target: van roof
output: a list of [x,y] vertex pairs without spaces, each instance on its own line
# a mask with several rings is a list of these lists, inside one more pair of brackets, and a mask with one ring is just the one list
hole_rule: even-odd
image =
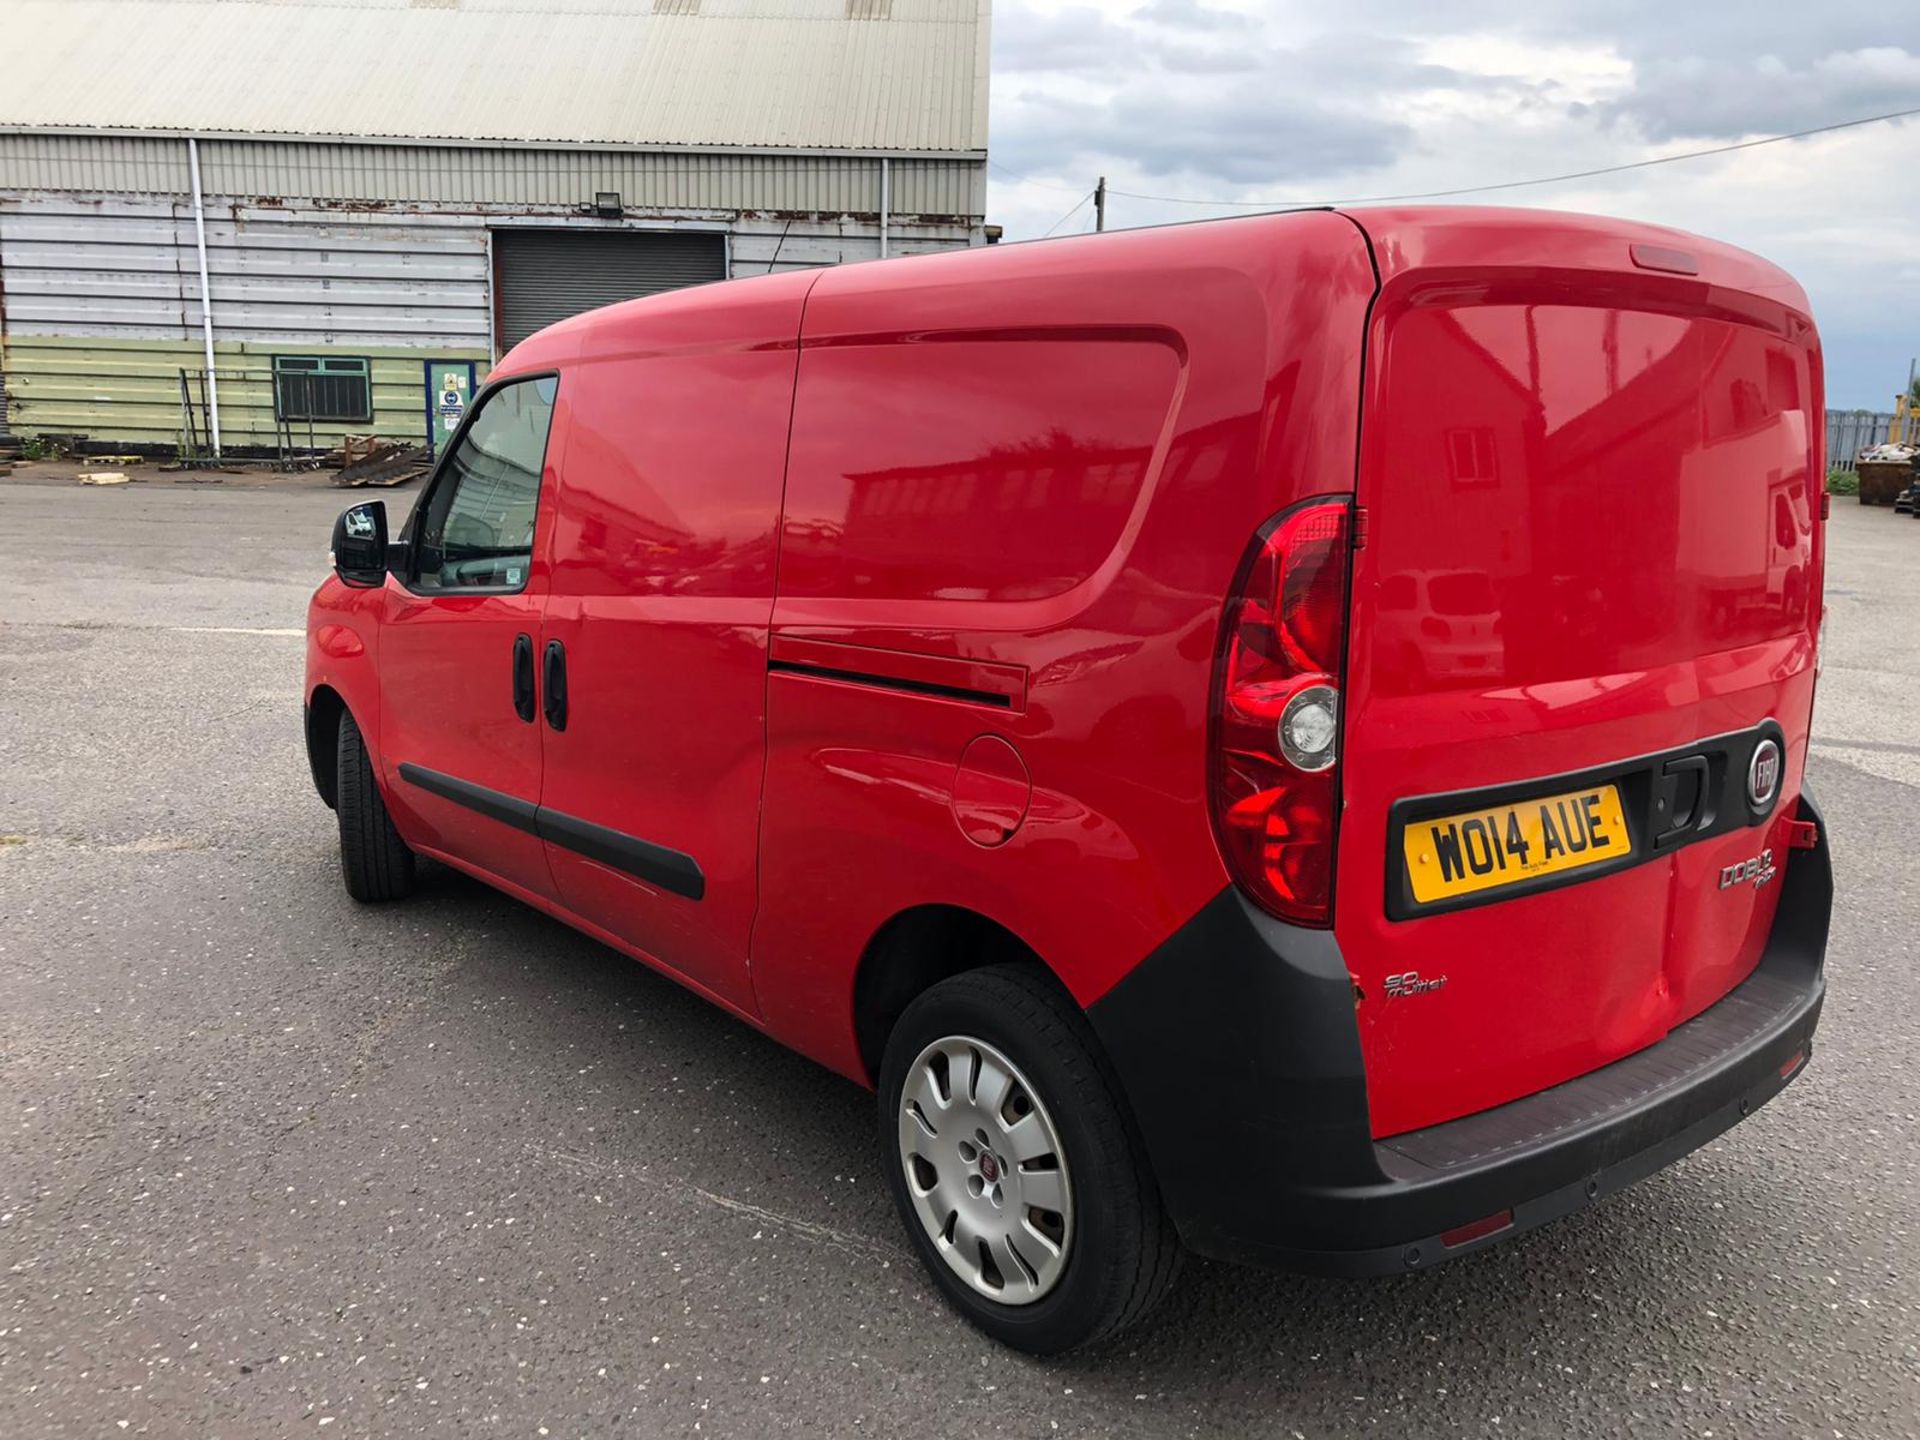
[[[1568,272],[1614,272],[1686,281],[1765,298],[1807,318],[1811,309],[1803,288],[1778,266],[1740,248],[1670,227],[1576,212],[1509,207],[1428,205],[1404,207],[1307,208],[1111,231],[1098,235],[1054,237],[773,275],[744,277],[628,301],[564,320],[523,341],[501,364],[515,371],[548,367],[577,357],[584,345],[600,350],[642,330],[649,347],[662,343],[661,328],[682,320],[700,331],[709,328],[693,316],[804,296],[824,275],[857,276],[886,288],[921,283],[940,270],[979,270],[983,278],[1004,267],[1043,263],[1048,269],[1071,257],[1126,258],[1132,266],[1160,251],[1170,263],[1179,260],[1197,232],[1241,231],[1250,245],[1280,238],[1308,217],[1342,216],[1368,240],[1383,287],[1412,271],[1497,267],[1546,268]],[[1316,228],[1298,225],[1302,244]]]

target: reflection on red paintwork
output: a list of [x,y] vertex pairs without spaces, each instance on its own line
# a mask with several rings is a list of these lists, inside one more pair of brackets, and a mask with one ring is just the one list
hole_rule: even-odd
[[562,390],[572,399],[563,484],[554,505],[552,591],[543,636],[566,644],[573,702],[566,732],[549,735],[545,805],[692,856],[705,876],[705,894],[696,906],[665,897],[644,882],[550,845],[549,859],[562,899],[627,943],[745,1012],[754,1009],[748,954],[758,891],[756,814],[763,770],[767,650],[784,461],[802,300],[815,277],[792,274],[704,293],[693,289],[606,313],[586,335]]
[[[1400,661],[1381,677],[1401,692],[1552,680],[1657,665],[1672,657],[1726,649],[1806,625],[1812,494],[1804,351],[1781,337],[1711,319],[1547,304],[1415,310],[1395,326],[1395,383],[1385,400],[1397,421],[1381,462],[1416,482],[1397,487],[1385,525],[1378,616],[1380,643],[1397,651]],[[1472,553],[1485,567],[1466,572],[1457,562]]]
[[[1100,341],[1039,335],[1028,339],[832,346],[803,354],[787,487],[782,593],[798,597],[851,593],[874,599],[1029,600],[1062,593],[1089,576],[1111,551],[1148,475],[1150,459],[1173,397],[1180,359],[1168,345],[1135,339]],[[858,426],[843,427],[839,417],[859,410]]]
[[[1799,289],[1772,267],[1724,247],[1689,242],[1698,277],[1633,267],[1627,248],[1673,237],[1612,221],[1464,211],[1284,215],[769,278],[667,295],[551,328],[518,348],[499,372],[564,369],[527,593],[419,603],[402,592],[323,586],[313,602],[308,683],[341,693],[381,753],[397,824],[696,985],[820,1062],[866,1079],[851,1006],[855,969],[891,920],[918,906],[961,906],[1030,944],[1082,1004],[1097,1001],[1229,883],[1207,815],[1208,706],[1226,598],[1251,535],[1296,500],[1356,491],[1356,535],[1336,828],[1335,937],[1365,996],[1357,1008],[1375,1130],[1391,1134],[1542,1089],[1636,1048],[1724,993],[1753,964],[1778,888],[1714,891],[1750,831],[1553,893],[1397,923],[1383,916],[1389,807],[1399,799],[1575,771],[1777,717],[1788,741],[1782,805],[1792,805],[1804,764],[1821,568],[1818,353]],[[406,756],[696,857],[707,883],[697,905],[463,808],[435,808],[392,780]],[[574,704],[564,733],[515,717],[508,664],[518,635],[565,644]],[[1011,766],[954,817],[958,758],[984,734],[1015,750],[1033,785],[1024,820],[997,846],[962,828],[1012,818]],[[767,664],[780,645],[814,657],[889,655],[877,677],[818,678]],[[1386,1000],[1383,976],[1415,967],[1450,983],[1411,1001]],[[405,706],[383,717],[374,654]]]
[[336,624],[327,624],[317,628],[314,633],[314,642],[320,651],[329,657],[339,659],[348,659],[364,654],[365,644],[350,626]]
[[[1369,997],[1359,1008],[1375,1133],[1389,1135],[1527,1095],[1645,1046],[1717,999],[1756,963],[1778,889],[1712,893],[1713,876],[1755,837],[1743,830],[1593,882],[1475,909],[1395,923],[1384,918],[1389,807],[1395,800],[1564,774],[1779,719],[1787,731],[1790,797],[1804,756],[1818,600],[1818,359],[1797,290],[1756,262],[1703,244],[1698,261],[1711,284],[1630,270],[1569,304],[1564,267],[1618,265],[1618,244],[1593,225],[1531,242],[1552,248],[1552,261],[1500,255],[1524,227],[1471,216],[1453,232],[1414,218],[1388,266],[1373,324],[1372,384],[1358,498],[1373,522],[1356,570],[1336,928],[1347,962]],[[1386,998],[1383,977],[1412,965],[1449,983],[1412,1001]]]
[[[976,281],[978,256],[824,272],[807,300],[773,634],[1023,667],[1029,679],[1019,712],[777,672],[769,678],[761,905],[754,929],[754,988],[769,1026],[851,1073],[864,1073],[846,1005],[849,965],[893,915],[916,904],[956,904],[993,918],[1035,947],[1083,1002],[1099,996],[1225,884],[1203,791],[1207,700],[1222,601],[1249,536],[1292,497],[1352,486],[1359,397],[1356,381],[1373,272],[1359,231],[1339,216],[1301,213],[1179,233],[1124,232],[1093,243],[1011,248],[995,256],[992,284]],[[1010,839],[990,848],[969,840],[948,810],[958,757],[983,732],[1010,740],[1033,779],[1027,814]]]

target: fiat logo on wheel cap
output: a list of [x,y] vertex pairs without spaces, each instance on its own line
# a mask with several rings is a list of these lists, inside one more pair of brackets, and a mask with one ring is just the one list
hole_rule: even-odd
[[999,1175],[999,1167],[994,1155],[990,1152],[983,1151],[979,1160],[979,1167],[982,1177],[989,1183],[996,1181]]
[[1773,803],[1779,784],[1782,758],[1779,745],[1770,737],[1760,741],[1752,756],[1747,781],[1749,803],[1755,810],[1764,810]]

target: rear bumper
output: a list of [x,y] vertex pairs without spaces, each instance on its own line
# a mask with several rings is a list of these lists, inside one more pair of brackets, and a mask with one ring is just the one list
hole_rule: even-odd
[[[1823,965],[1833,886],[1824,826],[1816,849],[1789,854],[1775,926],[1756,972],[1714,1006],[1647,1049],[1593,1073],[1490,1111],[1379,1142],[1372,1141],[1349,976],[1331,935],[1275,922],[1229,889],[1088,1011],[1127,1091],[1170,1210],[1189,1248],[1214,1257],[1317,1273],[1359,1275],[1398,1273],[1473,1252],[1593,1203],[1705,1144],[1771,1099],[1805,1068],[1824,995]],[[1820,819],[1811,795],[1801,796],[1800,818]],[[1459,1235],[1491,1217],[1505,1220],[1487,1233]]]

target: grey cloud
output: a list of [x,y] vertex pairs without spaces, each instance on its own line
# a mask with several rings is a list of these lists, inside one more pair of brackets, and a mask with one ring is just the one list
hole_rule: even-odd
[[[1505,5],[1469,0],[1266,0],[1249,26],[1202,0],[1134,0],[1111,20],[1087,8],[1041,16],[1022,8],[1034,0],[995,0],[994,156],[1011,170],[1088,184],[1103,170],[1122,188],[1200,196],[1311,197],[1369,189],[1365,171],[1407,160],[1389,188],[1441,188],[1645,157],[1650,143],[1710,144],[1920,105],[1920,37],[1901,4],[1875,0],[1533,0]],[[1894,173],[1868,167],[1865,155],[1896,156],[1919,130],[1905,123],[1870,151],[1867,131],[1831,183],[1805,173],[1778,195],[1738,179],[1777,171],[1728,163],[1666,169],[1624,178],[1612,192],[1621,207],[1775,254],[1806,282],[1825,331],[1829,394],[1836,404],[1884,403],[1886,390],[1905,378],[1917,284],[1915,267],[1888,262],[1887,230],[1914,229],[1916,210]],[[1424,63],[1430,41],[1490,37],[1520,44],[1519,75],[1487,76]],[[1602,104],[1574,106],[1589,77],[1556,75],[1548,46],[1615,54],[1628,68]],[[1036,234],[1070,203],[1065,194],[1020,191],[1015,211]],[[1119,223],[1187,216],[1184,209],[1122,199]],[[1865,199],[1887,215],[1880,226],[1848,225],[1847,210]],[[1430,137],[1382,117],[1431,115],[1441,130]],[[1688,174],[1718,174],[1737,183],[1690,189]],[[1496,116],[1520,116],[1510,155]],[[1551,189],[1491,198],[1551,200]],[[1762,153],[1791,158],[1793,146]]]
[[1897,11],[1880,0],[1833,0],[1816,6],[1796,0],[1747,0],[1736,8],[1722,0],[1689,4],[1666,0],[1534,0],[1494,17],[1482,0],[1345,0],[1344,18],[1359,25],[1397,25],[1423,35],[1494,33],[1544,42],[1608,46],[1633,65],[1629,90],[1593,112],[1600,120],[1636,130],[1647,139],[1731,140],[1763,132],[1797,130],[1920,103],[1920,70]]
[[[1314,38],[1289,47],[1266,43],[1264,35],[1167,34],[1130,28],[1078,9],[1042,19],[1014,9],[1011,23],[1027,36],[1008,45],[1020,56],[1015,65],[998,56],[993,125],[995,157],[1016,173],[1132,166],[1154,176],[1182,174],[1214,182],[1216,188],[1281,185],[1388,165],[1415,142],[1410,127],[1381,117],[1376,96],[1438,90],[1521,91],[1537,101],[1538,84],[1467,74],[1423,62],[1413,41],[1375,34]],[[1081,85],[1059,85],[1053,75],[1110,82],[1098,98],[1089,98]],[[1075,70],[1056,62],[1067,55],[1086,55],[1085,66]]]
[[1480,0],[1342,0],[1341,17],[1351,23],[1424,36],[1479,33],[1498,33],[1553,42],[1608,44],[1636,63],[1689,56],[1751,57],[1764,54],[1801,55],[1860,48],[1899,39],[1899,10],[1881,0],[1829,0],[1816,6],[1799,0],[1745,0],[1737,6],[1725,0],[1537,0],[1496,8]]
[[1206,6],[1197,0],[1149,0],[1148,4],[1133,13],[1135,18],[1169,28],[1189,31],[1243,33],[1259,27],[1257,22],[1245,14]]
[[1174,74],[1199,75],[1242,73],[1262,69],[1264,58],[1255,50],[1248,47],[1215,48],[1172,42],[1159,45],[1155,50],[1155,58],[1162,69]]
[[[1560,114],[1586,128],[1614,129],[1628,154],[1647,141],[1730,139],[1762,132],[1801,129],[1878,111],[1920,106],[1920,62],[1901,45],[1846,45],[1863,31],[1885,32],[1885,18],[1847,1],[1824,12],[1750,0],[1736,28],[1719,6],[1676,7],[1671,0],[1540,0],[1492,22],[1480,0],[1344,0],[1334,31],[1293,24],[1277,9],[1268,24],[1194,0],[1151,0],[1125,20],[1082,6],[1045,14],[1007,0],[996,13],[995,156],[1016,172],[1136,167],[1148,174],[1194,176],[1192,188],[1269,187],[1280,191],[1322,177],[1383,167],[1411,152],[1418,140],[1411,127],[1383,118],[1382,99],[1425,93],[1495,96],[1543,121]],[[1576,106],[1546,65],[1532,75],[1485,75],[1425,62],[1426,41],[1438,35],[1491,33],[1545,42],[1606,45],[1633,64],[1628,87],[1601,105]]]
[[[1209,19],[1197,24],[1138,28],[1109,19],[1099,11],[1082,5],[1057,11],[1039,11],[1016,5],[1001,7],[995,17],[993,62],[995,75],[1058,74],[1084,79],[1108,79],[1156,65],[1181,73],[1216,73],[1255,68],[1260,64],[1258,46],[1250,47],[1245,17],[1227,16],[1238,23],[1228,35]],[[1155,0],[1158,5],[1176,8],[1182,4],[1204,17],[1222,14],[1193,5],[1192,0]]]
[[1367,114],[1333,110],[1268,84],[1263,78],[1216,86],[1175,106],[1158,86],[1130,86],[1103,104],[1036,94],[1014,98],[997,150],[1015,170],[1121,156],[1148,175],[1193,174],[1236,186],[1283,183],[1388,164],[1412,139],[1408,128]]
[[1381,93],[1400,94],[1417,90],[1470,90],[1483,93],[1518,88],[1534,89],[1536,83],[1512,77],[1471,74],[1419,60],[1420,47],[1406,38],[1366,32],[1347,32],[1316,37],[1288,53],[1288,69],[1298,82],[1365,104]]
[[1792,132],[1873,114],[1920,107],[1920,56],[1894,46],[1826,54],[1810,60],[1787,61],[1769,55],[1747,60],[1708,58],[1658,59],[1636,68],[1634,88],[1627,96],[1597,108],[1602,120],[1630,122],[1653,141],[1700,138],[1731,139],[1763,132]]
[[1075,7],[1055,12],[1043,12],[1017,7],[1003,7],[995,17],[993,67],[996,75],[1051,72],[1093,78],[1105,77],[1143,63],[1144,46],[1137,35],[1091,8]]

